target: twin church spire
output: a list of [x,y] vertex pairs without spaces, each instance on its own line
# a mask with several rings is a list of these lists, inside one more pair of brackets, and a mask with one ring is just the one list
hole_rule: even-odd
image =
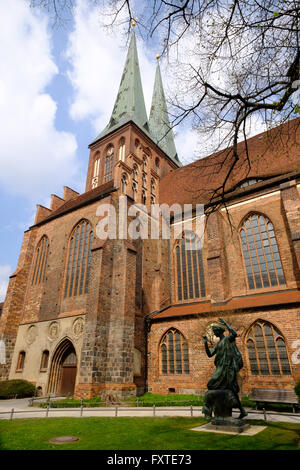
[[150,116],[148,121],[144,98],[140,72],[135,33],[133,30],[130,42],[126,60],[117,96],[109,123],[105,128],[98,136],[93,143],[104,137],[130,121],[132,121],[156,143],[176,164],[180,164],[176,151],[173,134],[169,121],[166,102],[163,88],[159,64],[157,62],[157,67]]

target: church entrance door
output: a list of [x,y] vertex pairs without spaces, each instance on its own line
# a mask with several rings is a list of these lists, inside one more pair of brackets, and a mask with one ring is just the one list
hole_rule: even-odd
[[73,345],[69,339],[66,339],[60,343],[55,352],[52,359],[48,387],[48,393],[65,396],[68,395],[73,395],[75,387],[77,370],[77,359],[75,349]]

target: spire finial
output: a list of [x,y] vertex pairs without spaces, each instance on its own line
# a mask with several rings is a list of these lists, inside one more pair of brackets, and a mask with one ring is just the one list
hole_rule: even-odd
[[161,54],[156,54],[156,59],[159,60],[161,56],[159,55]]
[[135,28],[136,27],[138,18],[136,16],[134,19],[133,17],[132,23],[132,27]]

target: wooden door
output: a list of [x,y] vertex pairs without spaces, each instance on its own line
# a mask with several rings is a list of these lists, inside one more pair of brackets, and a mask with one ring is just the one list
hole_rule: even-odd
[[63,365],[62,370],[61,388],[60,393],[63,395],[69,395],[67,394],[73,395],[75,386],[77,367],[75,366],[64,366]]

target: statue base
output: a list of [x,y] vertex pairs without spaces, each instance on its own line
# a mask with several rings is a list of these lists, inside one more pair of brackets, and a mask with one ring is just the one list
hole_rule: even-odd
[[250,428],[250,425],[241,419],[237,419],[230,417],[223,418],[219,417],[215,417],[211,420],[212,421],[204,426],[208,430],[214,430],[222,432],[223,431],[228,432],[241,433]]

